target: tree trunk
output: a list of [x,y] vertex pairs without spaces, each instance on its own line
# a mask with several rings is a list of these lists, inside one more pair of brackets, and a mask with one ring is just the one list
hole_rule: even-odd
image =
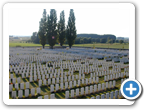
[[43,44],[43,48],[44,50],[44,46]]
[[71,48],[71,46],[68,47]]
[[53,49],[53,46],[49,47],[52,49]]

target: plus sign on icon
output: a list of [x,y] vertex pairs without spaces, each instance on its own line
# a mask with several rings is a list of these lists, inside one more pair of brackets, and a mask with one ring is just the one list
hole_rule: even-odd
[[141,86],[139,82],[135,80],[132,80],[128,79],[124,81],[121,86],[121,92],[123,96],[127,99],[135,99],[140,95],[141,91]]

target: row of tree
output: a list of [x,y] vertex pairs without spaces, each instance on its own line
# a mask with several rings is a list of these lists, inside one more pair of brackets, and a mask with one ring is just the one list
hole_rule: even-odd
[[50,15],[46,16],[46,9],[44,9],[43,13],[43,17],[42,17],[40,22],[39,23],[39,30],[37,34],[37,32],[33,32],[33,34],[31,38],[32,42],[37,43],[41,42],[40,43],[43,47],[44,49],[45,44],[48,43],[51,47],[52,49],[53,47],[57,42],[62,46],[65,42],[67,39],[67,44],[68,42],[70,49],[71,47],[75,42],[76,36],[77,35],[76,32],[75,21],[75,17],[73,9],[70,9],[70,12],[67,26],[65,26],[65,15],[63,10],[60,14],[60,19],[58,23],[57,22],[57,16],[56,11],[55,9],[51,9],[50,11]]

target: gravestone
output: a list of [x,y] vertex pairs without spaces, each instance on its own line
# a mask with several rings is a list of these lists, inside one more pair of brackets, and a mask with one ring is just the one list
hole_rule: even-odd
[[78,86],[80,86],[80,80],[78,80]]
[[102,90],[104,90],[104,88],[105,84],[103,82],[102,84]]
[[12,91],[12,99],[16,99],[16,91]]
[[99,81],[99,77],[96,77],[96,83],[100,82]]
[[55,78],[52,78],[52,84],[55,84]]
[[35,94],[35,88],[31,88],[31,96],[34,96]]
[[19,90],[18,83],[16,83],[15,86],[16,90]]
[[69,84],[70,90],[72,87],[72,81],[70,81]]
[[69,91],[65,91],[65,98],[68,99],[69,97]]
[[82,84],[84,84],[84,79],[82,79]]
[[72,75],[72,81],[74,81],[74,75]]
[[24,91],[20,90],[18,92],[18,97],[21,98],[22,98],[23,94],[23,92]]
[[115,99],[119,98],[118,97],[118,90],[116,90],[115,93]]
[[51,85],[50,87],[50,91],[53,92],[54,92],[54,85]]
[[106,93],[106,99],[109,99],[109,93]]
[[26,82],[26,89],[29,89],[29,82]]
[[37,94],[40,94],[41,89],[38,87],[37,90]]
[[113,79],[113,87],[115,87],[116,83],[115,79],[114,81]]
[[61,83],[63,83],[63,77],[61,77]]
[[56,78],[56,83],[59,83],[59,78]]
[[48,85],[51,85],[51,79],[48,79]]
[[98,91],[102,90],[101,89],[101,84],[98,84]]
[[48,99],[48,95],[44,95],[44,99]]
[[38,99],[42,99],[42,96],[39,96]]
[[20,89],[23,90],[24,90],[24,83],[20,83]]
[[61,90],[63,90],[63,83],[61,83],[60,86]]
[[74,81],[74,87],[76,87],[76,81]]
[[88,79],[86,77],[85,81],[86,79],[86,85],[88,85]]
[[113,87],[112,86],[112,81],[110,81],[109,84],[109,88]]
[[85,94],[88,94],[88,86],[86,86],[85,89]]
[[94,85],[94,92],[98,91],[97,90],[97,85]]
[[12,83],[15,84],[16,82],[16,78],[13,78]]
[[21,82],[21,78],[19,76],[17,79],[17,83],[20,83]]
[[37,81],[37,75],[34,76],[34,81]]
[[65,89],[68,89],[68,82],[65,82]]
[[25,89],[25,97],[28,97],[29,95],[29,89]]
[[76,91],[76,96],[79,96],[79,88],[77,88]]
[[93,93],[93,86],[91,84],[90,89],[90,94]]
[[96,99],[100,99],[100,98],[99,94],[97,97],[96,95]]
[[56,84],[56,91],[60,90],[59,89],[59,84]]
[[74,90],[71,90],[71,96],[73,99],[74,95]]
[[101,99],[104,99],[105,97],[105,95],[103,94],[101,94]]
[[50,99],[55,99],[55,94],[51,94],[50,97]]
[[38,84],[40,88],[42,85],[42,80],[39,80]]
[[46,79],[44,79],[43,82],[44,86],[48,85],[46,83]]
[[112,100],[113,98],[113,92],[114,91],[110,92],[110,96]]
[[81,95],[84,95],[84,87],[82,87],[81,90]]

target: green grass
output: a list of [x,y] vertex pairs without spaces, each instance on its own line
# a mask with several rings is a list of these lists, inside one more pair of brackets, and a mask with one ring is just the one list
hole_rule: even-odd
[[[124,49],[129,49],[129,45],[127,44],[113,43],[115,44],[108,44],[104,43],[106,44],[98,43],[96,45],[95,43],[95,48],[116,48],[123,49],[124,46]],[[9,47],[17,47],[15,46],[27,47],[42,46],[41,44],[27,43],[14,42],[10,42],[9,45]],[[75,46],[80,47],[93,47],[93,44],[74,44],[73,47]],[[46,45],[46,47],[50,45],[46,44],[45,47]],[[59,44],[54,45],[57,46],[59,46]],[[64,46],[69,46],[65,44],[64,44]]]

